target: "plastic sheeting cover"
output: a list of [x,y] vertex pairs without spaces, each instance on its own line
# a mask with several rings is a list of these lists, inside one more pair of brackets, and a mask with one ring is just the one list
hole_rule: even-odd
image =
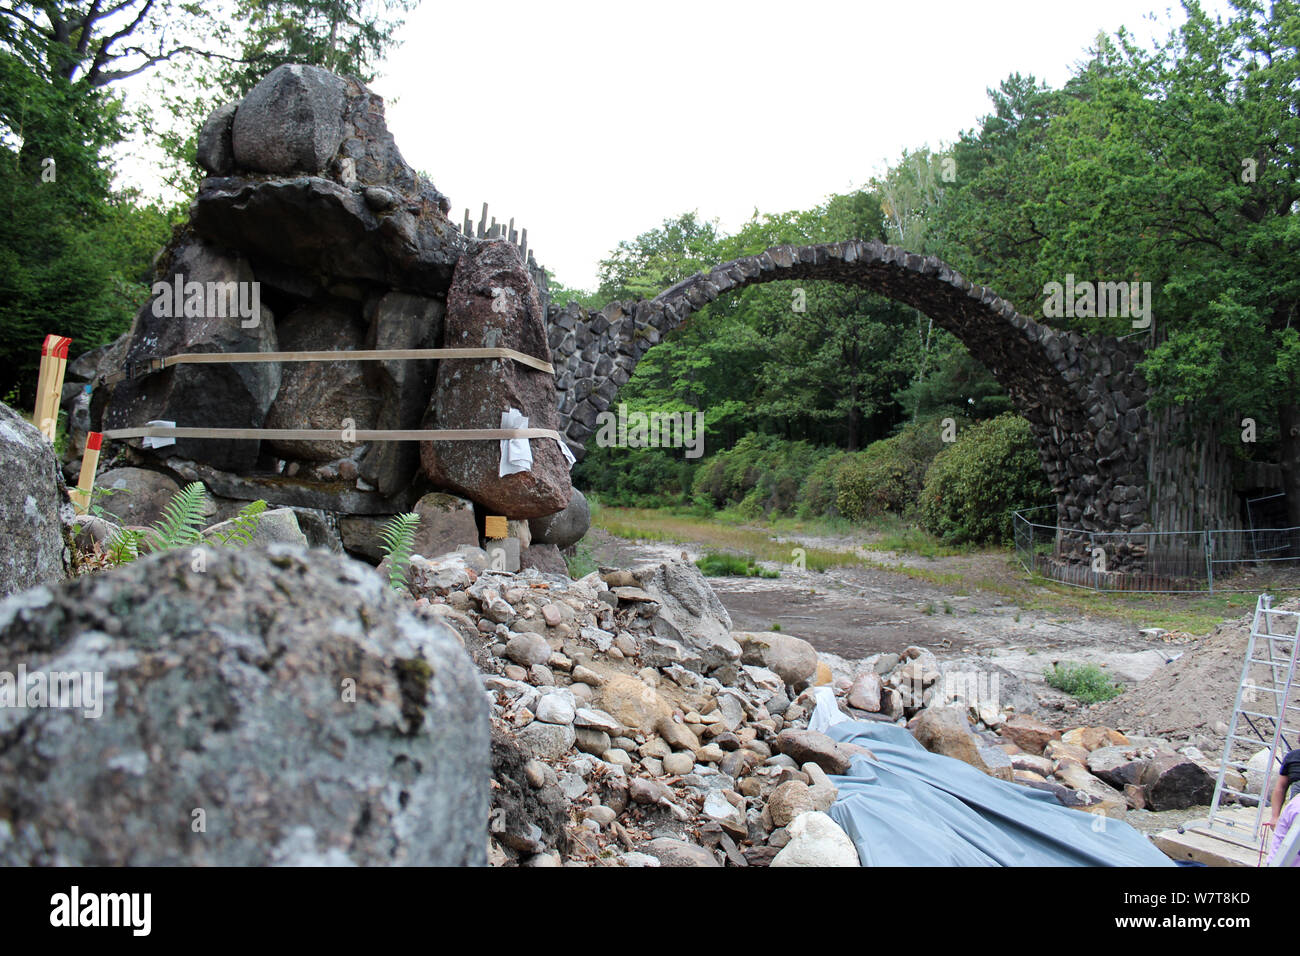
[[1175,865],[1142,834],[1124,822],[1062,806],[1052,794],[993,778],[958,760],[927,752],[906,729],[888,724],[844,720],[830,723],[823,712],[824,733],[836,740],[867,746],[878,758],[854,757],[849,775],[831,777],[840,792],[829,813],[855,843],[863,866],[1171,866]]

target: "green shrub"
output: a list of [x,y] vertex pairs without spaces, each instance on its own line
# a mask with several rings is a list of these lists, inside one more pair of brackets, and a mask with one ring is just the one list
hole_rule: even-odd
[[587,455],[574,469],[572,475],[574,484],[589,493],[599,495],[607,504],[624,507],[655,507],[679,505],[685,501],[691,487],[696,466],[692,461],[684,459],[679,449],[654,449],[601,448],[593,443],[588,444]]
[[920,522],[925,529],[952,543],[1006,542],[1012,538],[1012,511],[1051,503],[1051,496],[1040,466],[1036,444],[1027,421],[1009,413],[976,424],[960,434],[956,442],[936,456],[927,473],[920,497]]
[[851,457],[847,452],[835,452],[820,460],[808,474],[802,486],[797,512],[800,518],[838,517],[836,475],[841,465]]
[[943,447],[938,422],[928,422],[908,424],[899,434],[871,444],[862,452],[846,457],[835,473],[836,501],[838,512],[849,520],[859,521],[888,512],[905,514],[913,509],[924,484],[926,473],[933,460]]
[[777,436],[752,433],[743,437],[730,449],[713,454],[696,469],[692,489],[693,498],[699,503],[720,509],[735,505],[742,516],[752,519],[772,513],[791,514],[799,508],[800,492],[809,473],[826,457],[835,454],[833,449],[820,448],[803,441],[788,441]]
[[1122,693],[1123,687],[1117,684],[1095,664],[1058,663],[1044,672],[1044,678],[1050,686],[1069,694],[1084,703],[1090,704],[1110,700]]
[[778,578],[780,573],[758,567],[753,556],[722,553],[710,553],[701,557],[695,564],[705,576],[737,576],[771,578]]

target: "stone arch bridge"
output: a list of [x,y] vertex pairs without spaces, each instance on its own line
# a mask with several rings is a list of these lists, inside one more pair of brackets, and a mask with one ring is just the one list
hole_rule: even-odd
[[549,311],[549,335],[563,430],[578,455],[642,355],[695,312],[726,293],[761,283],[784,280],[827,281],[858,286],[916,308],[958,337],[1008,392],[1018,412],[1031,423],[1043,467],[1057,501],[1057,519],[1062,526],[1092,532],[1144,533],[1152,530],[1237,525],[1232,494],[1164,495],[1152,485],[1161,475],[1178,473],[1177,455],[1195,454],[1204,460],[1209,443],[1198,451],[1179,452],[1161,438],[1163,425],[1147,412],[1147,388],[1136,368],[1141,346],[1135,342],[1050,328],[1024,316],[990,289],[974,284],[941,261],[878,242],[852,241],[803,246],[780,246],[723,264],[678,283],[651,300],[612,303],[593,313],[573,304]]

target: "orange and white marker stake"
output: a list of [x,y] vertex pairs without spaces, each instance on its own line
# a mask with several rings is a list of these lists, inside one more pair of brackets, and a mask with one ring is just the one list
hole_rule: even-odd
[[34,416],[37,427],[48,440],[53,442],[57,432],[58,412],[66,370],[68,350],[72,340],[63,336],[47,335],[42,348],[42,356],[38,379],[37,396]]
[[45,407],[51,379],[51,366],[53,361],[51,356],[52,346],[58,338],[53,335],[47,335],[42,346],[38,378],[36,401],[33,416],[34,422],[44,435],[45,430],[42,426],[44,417],[42,413]]
[[85,514],[89,509],[93,491],[96,472],[100,456],[103,437],[99,432],[88,432],[77,489],[69,494],[78,513]]

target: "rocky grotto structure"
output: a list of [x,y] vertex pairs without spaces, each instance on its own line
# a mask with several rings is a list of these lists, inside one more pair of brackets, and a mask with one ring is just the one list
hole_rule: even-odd
[[[448,219],[449,201],[405,162],[385,124],[382,100],[356,81],[313,67],[286,65],[273,71],[241,101],[223,106],[208,117],[198,138],[198,162],[206,172],[187,221],[159,257],[154,292],[123,339],[72,364],[68,379],[74,395],[83,379],[96,384],[84,423],[109,432],[165,421],[189,428],[339,430],[345,440],[183,438],[164,445],[134,438],[118,449],[118,464],[148,469],[180,484],[200,479],[225,513],[255,498],[295,509],[312,542],[377,560],[376,533],[389,515],[414,509],[448,515],[459,543],[477,544],[486,514],[512,518],[525,560],[563,567],[555,548],[587,529],[580,495],[573,518],[539,524],[537,545],[552,553],[530,552],[531,534],[517,523],[563,513],[573,497],[568,461],[557,440],[533,439],[531,469],[499,476],[500,441],[347,441],[347,431],[500,428],[502,412],[516,408],[534,428],[557,429],[561,421],[553,375],[506,358],[353,361],[342,352],[505,347],[549,363],[542,273],[508,237],[482,239],[464,234]],[[339,361],[186,364],[159,370],[155,362],[170,355],[206,353],[339,352]]]

